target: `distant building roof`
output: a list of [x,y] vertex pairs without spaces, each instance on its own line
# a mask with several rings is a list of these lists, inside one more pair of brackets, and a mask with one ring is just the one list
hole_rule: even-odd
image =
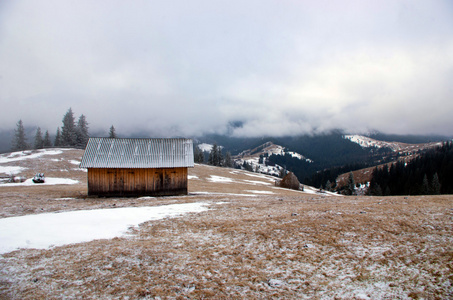
[[80,168],[163,168],[190,167],[194,167],[193,147],[193,143],[191,139],[176,138],[172,139],[160,138],[126,139],[114,138],[90,138],[81,161]]

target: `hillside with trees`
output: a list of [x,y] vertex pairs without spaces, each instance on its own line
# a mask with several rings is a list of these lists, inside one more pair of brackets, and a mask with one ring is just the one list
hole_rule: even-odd
[[440,194],[449,194],[453,193],[453,158],[453,142],[447,142],[437,149],[430,150],[411,161],[407,163],[399,161],[390,166],[386,165],[374,169],[368,194],[373,195],[417,195]]
[[48,129],[43,135],[41,127],[37,126],[34,137],[33,142],[29,142],[24,124],[22,120],[18,120],[11,143],[11,151],[18,151],[51,147],[69,147],[82,149],[85,148],[89,138],[88,123],[85,116],[82,113],[76,122],[73,111],[70,107],[62,119],[62,126],[57,128],[54,140],[52,143]]

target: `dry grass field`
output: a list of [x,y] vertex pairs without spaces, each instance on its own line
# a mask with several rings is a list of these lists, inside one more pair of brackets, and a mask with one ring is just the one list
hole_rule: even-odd
[[453,299],[453,196],[397,197],[343,197],[317,193],[307,188],[305,193],[275,188],[272,178],[242,171],[198,165],[189,171],[189,196],[153,198],[92,198],[86,196],[86,173],[77,169],[69,160],[80,160],[82,152],[70,150],[59,155],[7,163],[11,165],[27,167],[27,177],[40,170],[48,176],[71,178],[81,182],[74,185],[0,187],[0,218],[42,213],[130,206],[153,206],[178,203],[202,202],[208,205],[209,210],[145,223],[130,229],[126,236],[44,249],[22,249],[0,255],[0,299],[314,299]]

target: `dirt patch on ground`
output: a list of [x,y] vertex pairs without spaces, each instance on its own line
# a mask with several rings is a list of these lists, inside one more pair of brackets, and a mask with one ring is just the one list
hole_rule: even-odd
[[348,299],[444,299],[453,298],[453,196],[397,197],[340,197],[312,194],[276,188],[273,178],[235,170],[203,166],[190,169],[189,195],[181,197],[145,198],[86,198],[86,181],[73,186],[13,188],[3,187],[0,195],[1,217],[39,213],[43,211],[61,211],[120,206],[145,206],[190,202],[204,202],[210,206],[208,211],[175,218],[143,223],[137,228],[131,228],[128,236],[76,244],[42,250],[26,249],[11,252],[0,256],[0,298],[13,299],[102,298],[115,299],[235,299],[239,298]]

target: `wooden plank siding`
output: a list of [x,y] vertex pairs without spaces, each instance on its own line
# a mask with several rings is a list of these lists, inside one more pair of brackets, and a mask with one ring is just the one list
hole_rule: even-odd
[[180,195],[187,195],[188,191],[188,167],[179,167],[177,168],[88,168],[88,195],[109,196],[157,196]]

